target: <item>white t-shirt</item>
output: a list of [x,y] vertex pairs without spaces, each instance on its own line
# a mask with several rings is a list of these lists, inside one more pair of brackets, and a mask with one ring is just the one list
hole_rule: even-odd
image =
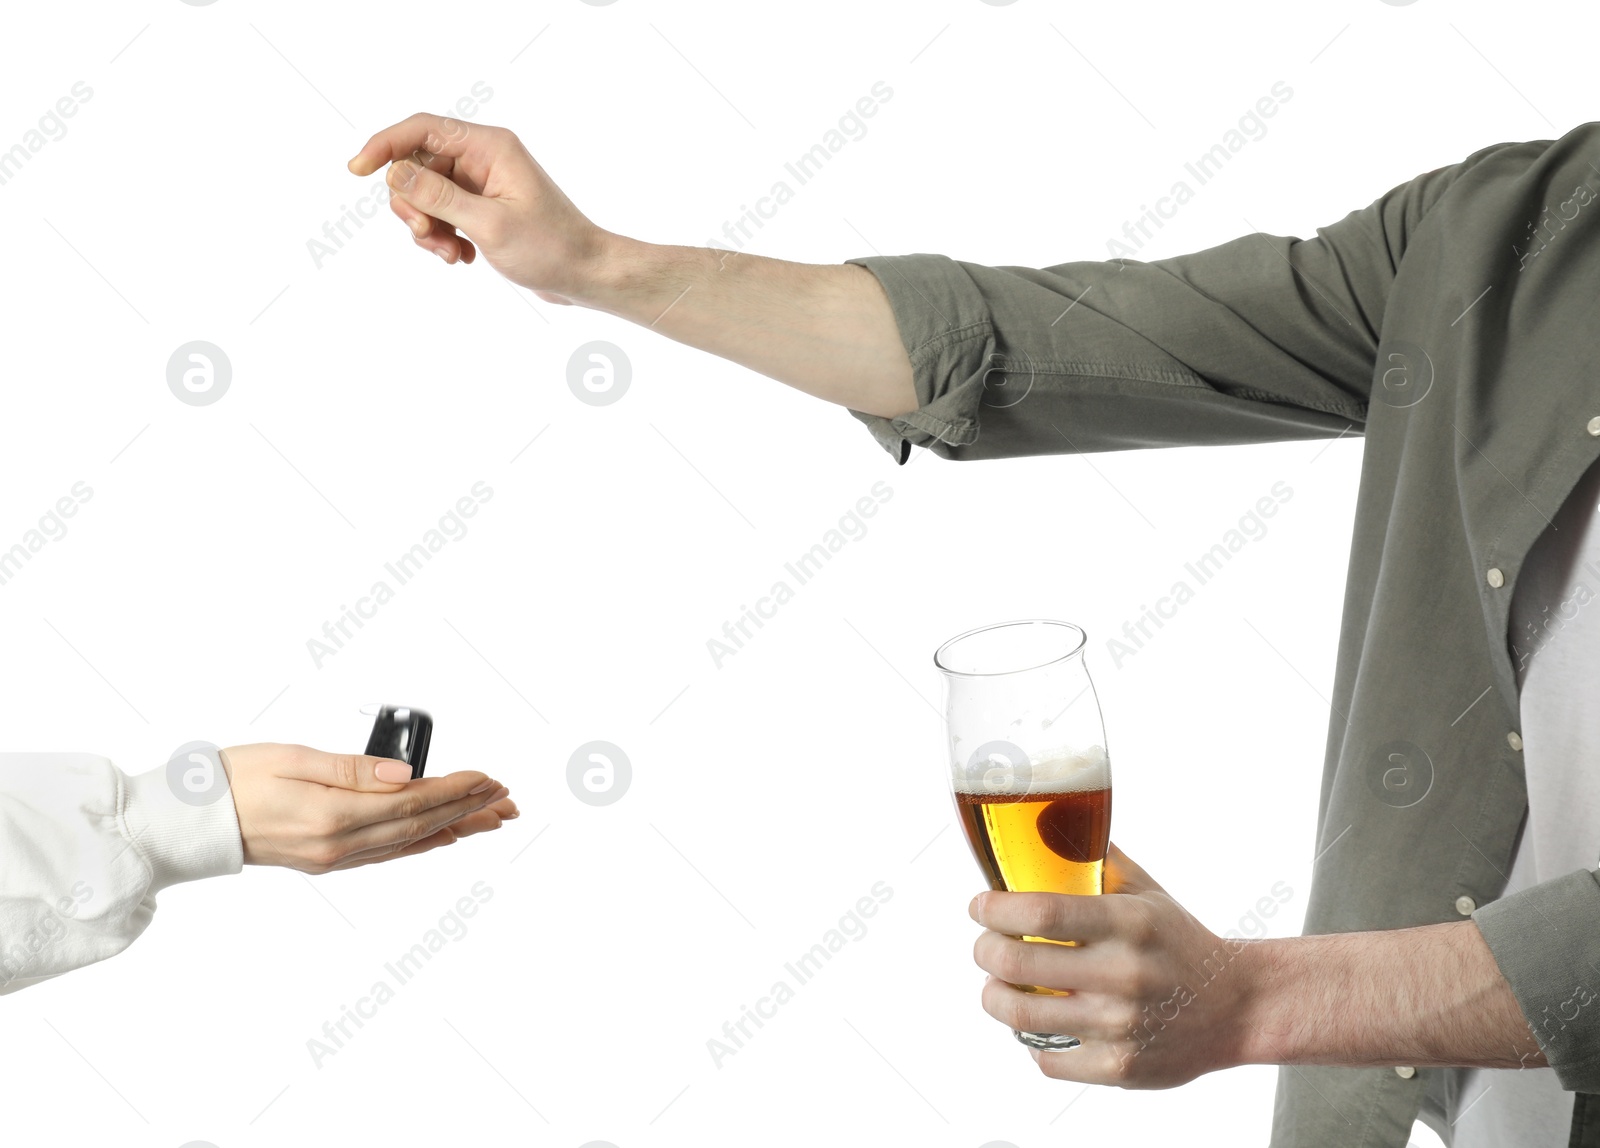
[[[1600,771],[1590,761],[1600,750],[1600,509],[1600,466],[1598,462],[1586,473],[1530,551],[1513,593],[1508,640],[1519,684],[1520,724],[1529,809],[1503,896],[1581,869],[1600,868]],[[1573,1094],[1562,1089],[1550,1068],[1443,1070],[1434,1074],[1420,1118],[1452,1148],[1501,1148],[1506,1145],[1567,1145],[1573,1111]]]

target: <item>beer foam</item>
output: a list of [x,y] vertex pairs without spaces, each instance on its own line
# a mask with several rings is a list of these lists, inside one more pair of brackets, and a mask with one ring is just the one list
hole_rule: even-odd
[[1110,773],[1108,757],[1103,747],[1097,744],[1084,749],[1059,747],[1030,755],[1026,768],[1018,769],[1008,765],[1001,759],[993,760],[986,769],[980,762],[970,766],[956,765],[953,772],[955,792],[969,795],[1084,792],[1110,788]]

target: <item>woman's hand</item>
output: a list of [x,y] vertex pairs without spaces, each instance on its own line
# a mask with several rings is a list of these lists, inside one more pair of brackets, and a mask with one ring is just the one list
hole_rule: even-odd
[[[1244,1008],[1250,997],[1248,963],[1235,958],[1251,942],[1220,938],[1204,927],[1113,845],[1106,861],[1106,892],[1100,896],[985,891],[974,898],[968,912],[986,928],[975,943],[974,960],[991,975],[981,994],[986,1012],[1015,1030],[1075,1035],[1082,1045],[1069,1050],[1031,1053],[1045,1075],[1062,1079],[1130,1088],[1166,1088],[1183,1084],[1205,1073],[1242,1063]],[[1066,997],[1022,992],[1017,984],[1070,991]],[[1074,946],[1024,941],[1022,935],[1077,942]]]
[[390,209],[410,227],[415,242],[451,263],[472,261],[479,250],[502,275],[552,302],[565,304],[582,291],[610,235],[587,219],[554,183],[517,138],[507,129],[420,113],[376,133],[347,164],[352,174],[368,175],[389,163]]
[[309,873],[321,873],[424,852],[468,835],[494,829],[519,814],[507,788],[476,770],[411,781],[409,764],[362,755],[329,754],[299,745],[255,744],[220,751],[240,825],[246,864],[281,865]]

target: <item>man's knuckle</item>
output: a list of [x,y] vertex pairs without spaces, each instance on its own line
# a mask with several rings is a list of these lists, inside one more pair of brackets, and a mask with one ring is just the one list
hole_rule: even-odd
[[422,205],[435,214],[447,211],[455,199],[456,185],[448,179],[439,178],[420,181],[417,185]]
[[1113,1047],[1113,1055],[1106,1073],[1108,1084],[1124,1087],[1134,1080],[1137,1048],[1120,1044]]
[[1142,947],[1154,944],[1160,929],[1153,918],[1146,912],[1135,912],[1130,918],[1129,935],[1133,942]]
[[979,934],[973,941],[973,961],[982,968],[988,969],[990,960],[992,956],[992,951],[990,938],[993,934],[986,932]]
[[1118,962],[1108,979],[1107,989],[1119,998],[1134,1002],[1144,999],[1148,995],[1149,985],[1149,976],[1142,963],[1134,958]]
[[1017,942],[1006,943],[995,955],[997,973],[1002,979],[1014,984],[1029,983],[1034,963],[1032,952],[1026,948],[1027,942]]
[[1072,1079],[1072,1073],[1073,1064],[1069,1057],[1061,1055],[1047,1056],[1038,1057],[1038,1065],[1041,1072],[1046,1076],[1053,1079]]
[[1104,1005],[1103,1020],[1106,1028],[1119,1033],[1132,1033],[1137,1031],[1143,1019],[1141,1007],[1130,998],[1118,998]]
[[1049,894],[1039,894],[1031,897],[1026,908],[1027,921],[1031,935],[1045,936],[1053,934],[1061,924],[1061,905],[1057,897]]
[[1031,997],[1013,990],[1004,993],[997,1002],[997,1008],[1002,1021],[1018,1031],[1038,1031],[1040,1020],[1036,1003]]

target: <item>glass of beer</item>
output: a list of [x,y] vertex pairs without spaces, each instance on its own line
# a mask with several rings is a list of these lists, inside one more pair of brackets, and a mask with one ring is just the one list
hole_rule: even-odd
[[[1103,866],[1109,843],[1112,783],[1103,724],[1095,692],[1083,659],[1086,633],[1071,623],[1038,619],[1001,623],[963,633],[940,645],[933,659],[943,675],[951,782],[958,817],[983,874],[992,889],[1098,895],[1102,892]],[[1019,1042],[1041,1050],[1071,1049],[1081,1043],[1072,1035],[1013,1031]],[[1023,991],[1067,996],[1045,987],[1017,986]],[[1075,942],[1026,937],[1027,942],[1071,944]]]

